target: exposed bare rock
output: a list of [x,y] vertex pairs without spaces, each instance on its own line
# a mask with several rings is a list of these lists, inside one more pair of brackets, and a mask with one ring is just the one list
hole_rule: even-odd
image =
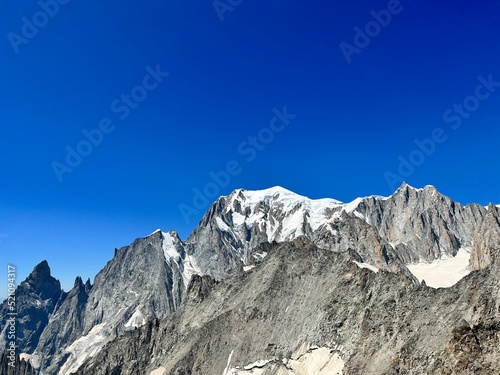
[[[323,305],[324,295],[318,296],[301,283],[317,272],[314,256],[320,256],[329,265],[333,258],[351,271],[330,268],[330,272],[343,274],[341,280],[329,274],[321,274],[333,284],[314,279],[321,292],[339,289],[346,293],[363,293],[367,291],[347,288],[356,280],[365,287],[373,277],[387,293],[415,295],[419,298],[435,293],[423,281],[421,291],[416,277],[409,271],[427,267],[436,273],[436,263],[460,260],[460,272],[455,272],[445,286],[452,285],[469,272],[466,268],[470,255],[471,269],[490,267],[494,264],[499,238],[499,210],[496,206],[462,205],[441,194],[432,185],[419,190],[404,184],[390,197],[371,196],[344,203],[331,199],[312,200],[279,187],[258,191],[239,189],[215,202],[186,241],[182,241],[176,232],[157,231],[116,251],[114,257],[95,278],[94,286],[77,278],[74,289],[59,299],[47,322],[39,319],[42,335],[32,358],[45,375],[64,374],[75,371],[86,361],[94,357],[110,341],[144,326],[150,329],[142,336],[144,340],[155,335],[155,325],[178,310],[181,305],[190,306],[197,317],[180,313],[185,327],[180,331],[171,327],[168,332],[175,334],[183,352],[173,352],[179,374],[199,368],[185,354],[190,351],[197,356],[200,349],[191,345],[209,345],[215,368],[228,362],[211,351],[222,343],[204,342],[218,326],[214,316],[230,329],[243,329],[231,320],[233,308],[225,302],[240,294],[239,288],[250,288],[240,283],[264,267],[270,274],[260,273],[259,284],[252,285],[250,302],[244,304],[242,319],[246,322],[272,320],[281,313],[266,308],[252,296],[274,294],[276,301],[292,297],[308,301],[308,305],[295,305],[303,313],[292,323],[301,327],[301,319],[310,316],[327,325],[312,307]],[[370,334],[358,322],[367,322],[366,327],[373,331],[372,312],[387,319],[396,312],[394,303],[376,302],[365,296],[371,306],[368,312],[355,295],[351,300],[340,296],[335,298],[350,308],[338,310],[336,324],[342,324],[348,314],[357,317],[343,347],[355,350],[349,357],[361,352],[365,357],[371,354],[350,341]],[[287,351],[276,351],[280,346],[273,341],[265,355],[257,350],[246,357],[234,352],[242,371],[263,358],[278,371],[296,371],[282,360],[297,361],[289,352],[297,345],[314,345],[302,333],[294,331],[297,337],[281,336],[281,344]],[[300,241],[302,253],[310,250],[309,258],[300,255],[303,271],[297,269],[292,284],[286,283],[274,267],[279,263],[283,271],[292,266],[296,252],[290,250],[290,261],[267,260],[280,243],[285,250],[290,241]],[[413,348],[411,339],[395,346],[404,353],[394,352],[401,369],[413,368],[415,359],[407,355]],[[124,363],[112,371],[142,371],[149,368],[145,361],[148,353],[136,352],[143,356],[131,367]],[[390,340],[394,332],[402,329],[400,320],[395,323],[387,322],[381,340]],[[463,304],[474,310],[474,316],[491,315],[491,311],[467,301]],[[411,315],[409,298],[397,297],[393,301],[402,301],[405,320]],[[436,347],[442,349],[453,340],[448,330]],[[263,330],[254,326],[255,334],[265,336],[273,326]],[[234,276],[234,286],[227,286],[226,277],[234,273],[241,276]],[[331,342],[325,339],[318,348],[320,354]],[[317,359],[336,366],[332,357]],[[324,336],[310,327],[316,341]],[[481,323],[463,317],[472,327]],[[360,367],[364,356],[351,362]],[[423,305],[419,313],[425,316],[429,313]],[[191,324],[203,331],[189,331]],[[424,297],[425,302],[434,306],[431,298]],[[449,272],[449,263],[443,263],[445,272]],[[450,320],[451,330],[459,321]],[[495,301],[495,297],[484,297],[484,301]],[[290,326],[282,325],[280,329],[291,330]],[[140,343],[158,353],[144,341]],[[364,371],[369,366],[363,365],[359,371]],[[386,357],[380,352],[380,362]],[[303,364],[317,363],[315,359]],[[370,296],[379,293],[372,290]]]
[[[36,266],[28,277],[17,287],[13,297],[15,300],[15,327],[16,345],[18,345],[18,353],[26,353],[31,354],[37,346],[40,336],[44,330],[48,322],[50,316],[59,300],[64,299],[61,287],[60,282],[51,276],[49,266],[46,261],[43,261]],[[8,302],[10,300],[5,300],[0,307],[0,348],[6,348],[9,341],[7,335],[7,322],[11,317]]]
[[32,375],[34,372],[34,370],[29,363],[30,362],[20,358],[19,354],[16,354],[14,359],[9,358],[9,352],[3,352],[0,356],[0,375]]
[[500,251],[500,221],[498,209],[491,204],[488,209],[488,212],[484,218],[475,229],[474,233],[470,264],[471,269],[477,270],[488,267],[491,263],[495,254]]
[[45,374],[60,374],[65,375],[74,370],[86,359],[94,354],[109,341],[116,337],[145,324],[155,318],[163,318],[175,311],[178,307],[186,287],[190,273],[194,272],[188,268],[189,260],[183,248],[183,244],[175,232],[166,233],[157,231],[149,236],[138,239],[128,246],[116,251],[115,256],[97,276],[93,285],[82,283],[81,279],[77,279],[75,286],[61,306],[56,310],[44,332],[35,354],[41,358],[41,368]]
[[[287,374],[318,375],[317,364],[340,368],[343,375],[366,374],[497,374],[500,362],[500,294],[499,263],[493,263],[491,268],[473,273],[451,288],[435,290],[424,285],[416,286],[401,274],[380,271],[376,273],[355,266],[350,253],[338,254],[317,248],[304,238],[294,242],[275,245],[260,265],[248,272],[234,272],[218,284],[213,283],[213,290],[202,300],[191,298],[189,292],[178,312],[161,321],[155,321],[110,343],[95,357],[86,362],[76,374],[150,374],[159,368],[167,375],[179,374],[206,375]],[[299,371],[294,367],[306,352],[309,359]],[[199,288],[189,288],[197,295]]]

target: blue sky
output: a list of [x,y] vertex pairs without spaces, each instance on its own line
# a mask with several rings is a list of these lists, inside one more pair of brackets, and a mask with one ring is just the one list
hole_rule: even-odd
[[[112,0],[102,3],[71,0],[57,6],[50,0],[43,7],[37,2],[5,2],[1,3],[0,42],[0,121],[2,132],[0,139],[0,236],[1,266],[17,265],[19,283],[42,259],[47,259],[54,274],[68,290],[77,274],[90,279],[112,258],[114,250],[158,229],[175,229],[186,239],[208,206],[193,207],[194,188],[202,192],[213,180],[211,176],[230,167],[232,174],[216,187],[219,196],[238,188],[259,189],[279,185],[312,198],[330,197],[345,201],[369,194],[389,195],[402,179],[417,187],[431,184],[461,203],[500,203],[499,158],[500,86],[500,55],[498,48],[500,1],[477,4],[460,0],[426,1],[285,1],[271,2],[242,0],[238,5],[208,1],[194,3],[152,0],[146,3]],[[85,153],[70,167],[66,162],[68,148]],[[89,144],[83,132],[100,129],[94,144]],[[346,58],[340,43],[356,50]],[[188,218],[178,207],[192,207]]]

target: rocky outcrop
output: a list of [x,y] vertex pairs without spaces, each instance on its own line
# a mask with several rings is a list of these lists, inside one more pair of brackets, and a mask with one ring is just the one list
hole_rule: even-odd
[[[38,344],[39,339],[49,320],[49,316],[53,311],[57,303],[63,298],[60,282],[51,276],[49,267],[47,261],[43,261],[35,267],[31,273],[16,289],[14,294],[16,311],[16,343],[18,346],[18,353],[32,353]],[[7,334],[6,334],[8,314],[10,312],[7,299],[0,305],[0,347],[5,349],[7,341]]]
[[[392,283],[405,283],[416,287],[420,284],[406,266],[418,262],[427,262],[454,257],[460,249],[465,249],[465,264],[471,251],[472,269],[484,268],[493,263],[498,239],[498,208],[494,206],[487,208],[477,205],[464,206],[439,193],[434,187],[428,186],[419,190],[403,184],[391,197],[374,196],[357,199],[347,204],[331,199],[312,200],[279,187],[258,191],[237,190],[225,197],[221,197],[210,207],[198,226],[185,242],[174,232],[163,232],[159,230],[116,251],[114,257],[96,277],[93,285],[77,280],[72,291],[60,298],[34,353],[45,374],[65,374],[77,370],[82,363],[94,356],[110,341],[146,325],[152,321],[159,321],[176,312],[183,301],[185,305],[194,304],[193,309],[211,299],[229,274],[237,271],[243,275],[250,274],[264,262],[277,244],[285,244],[303,237],[311,240],[314,245],[303,246],[316,254],[315,246],[347,258],[349,264],[379,271],[381,275],[396,274],[385,280]],[[282,359],[296,362],[300,358],[284,353]],[[327,346],[322,346],[320,351],[301,359],[313,358]],[[153,327],[146,337],[155,334]],[[333,358],[321,357],[328,363]],[[249,367],[253,362],[240,362]],[[275,367],[280,368],[275,360],[271,357]],[[311,260],[303,259],[308,266]],[[262,316],[258,309],[255,316]]]
[[[300,238],[293,242],[275,245],[262,262],[250,271],[233,273],[219,283],[212,283],[212,290],[199,299],[188,294],[179,310],[162,321],[155,321],[110,343],[96,356],[83,365],[76,374],[150,374],[161,373],[167,375],[182,374],[219,375],[256,373],[274,375],[319,374],[321,366],[331,366],[332,374],[495,374],[500,364],[500,355],[497,349],[500,341],[500,276],[498,262],[494,262],[490,268],[473,273],[451,288],[435,290],[424,285],[417,286],[401,274],[380,271],[376,273],[359,267],[352,260],[353,252],[339,254],[318,248],[308,240]],[[189,288],[195,295],[199,295],[199,287]],[[201,284],[198,277],[192,284]]]
[[40,338],[40,341],[35,352],[33,353],[35,358],[37,358],[37,367],[52,369],[49,365],[53,362],[52,368],[57,369],[63,365],[66,358],[64,350],[67,343],[73,342],[82,336],[84,331],[84,314],[88,298],[88,289],[83,283],[81,278],[77,277],[75,281],[74,286],[67,294],[63,301],[56,308],[54,313],[51,317],[50,321]]
[[0,356],[0,375],[30,375],[34,374],[34,370],[28,361],[20,358],[19,354],[15,354],[14,358],[10,357],[9,356],[8,352],[3,352]]
[[475,229],[488,212],[487,208],[475,204],[464,206],[441,194],[432,186],[416,189],[404,183],[391,197],[372,196],[358,199],[346,204],[331,199],[311,200],[279,187],[258,191],[236,190],[228,196],[219,198],[204,216],[198,227],[187,240],[188,252],[197,258],[203,273],[219,279],[239,264],[249,264],[260,256],[253,251],[262,242],[287,242],[304,235],[310,238],[321,247],[335,251],[345,251],[349,248],[356,248],[363,260],[380,268],[393,271],[403,269],[399,263],[407,264],[432,261],[445,257],[454,257],[462,247],[470,252]]
[[406,264],[421,261],[431,261],[446,256],[455,256],[460,248],[470,248],[472,245],[474,229],[486,214],[486,208],[476,204],[464,206],[439,193],[434,186],[427,186],[422,189],[416,189],[404,183],[392,196],[384,199],[369,197],[360,200],[353,212],[358,213],[377,229],[381,237],[393,245],[402,261]]
[[491,204],[488,208],[488,212],[481,222],[479,224],[474,231],[473,244],[470,263],[470,268],[474,270],[482,269],[487,267],[491,264],[494,257],[500,250],[500,217],[498,208]]
[[88,282],[84,285],[81,279],[77,278],[75,286],[51,318],[50,322],[45,330],[35,353],[41,358],[41,369],[47,374],[59,373],[65,375],[74,370],[86,359],[94,354],[109,341],[116,337],[145,324],[152,319],[165,317],[175,311],[178,307],[190,276],[195,270],[189,267],[189,258],[183,248],[183,244],[176,233],[156,231],[149,236],[138,239],[131,244],[116,251],[113,259],[98,273],[92,286]]

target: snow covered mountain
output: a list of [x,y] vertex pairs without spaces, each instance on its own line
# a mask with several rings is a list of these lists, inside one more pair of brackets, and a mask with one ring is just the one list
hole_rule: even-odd
[[[218,279],[239,264],[247,265],[264,255],[252,252],[262,242],[286,242],[301,236],[309,237],[320,247],[339,252],[354,248],[365,262],[375,267],[391,271],[406,270],[403,264],[428,263],[441,259],[454,258],[460,250],[468,254],[478,249],[482,240],[478,238],[473,242],[474,230],[487,214],[489,209],[476,204],[464,206],[440,194],[432,185],[418,190],[404,183],[391,197],[372,196],[356,199],[348,204],[331,199],[312,200],[279,187],[258,191],[236,190],[228,196],[219,198],[204,216],[198,227],[186,241],[188,249],[199,261],[202,272]],[[499,209],[491,204],[489,211],[491,215],[498,215]]]
[[239,189],[213,203],[188,239],[182,241],[175,231],[165,232],[158,230],[116,251],[114,257],[96,277],[93,285],[85,284],[78,277],[73,289],[58,303],[44,327],[36,347],[28,348],[24,355],[37,360],[32,363],[46,374],[67,374],[76,371],[84,362],[97,355],[107,343],[156,319],[163,319],[178,310],[194,275],[203,275],[215,281],[222,281],[233,271],[246,272],[266,261],[268,254],[263,243],[285,243],[305,237],[320,248],[337,253],[350,254],[351,264],[374,271],[381,270],[400,275],[416,287],[423,278],[431,286],[451,286],[472,270],[486,268],[492,263],[496,247],[500,240],[500,209],[496,206],[462,205],[441,194],[431,185],[419,190],[404,184],[390,197],[371,196],[344,203],[331,199],[311,200],[280,187],[257,191]]

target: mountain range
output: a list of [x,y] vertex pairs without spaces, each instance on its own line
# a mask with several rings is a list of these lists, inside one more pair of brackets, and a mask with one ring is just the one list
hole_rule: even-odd
[[[183,241],[176,232],[158,230],[115,251],[114,256],[90,283],[77,277],[73,288],[66,293],[51,274],[48,262],[42,261],[16,290],[18,314],[18,356],[16,368],[9,368],[6,351],[1,356],[1,374],[138,374],[155,375],[186,374],[221,375],[396,374],[500,374],[500,278],[498,253],[500,246],[500,208],[492,204],[486,207],[477,204],[463,205],[441,194],[431,185],[418,190],[404,183],[389,197],[371,196],[344,203],[331,199],[311,200],[280,187],[257,191],[239,189],[214,201],[190,236]],[[7,304],[5,300],[1,306],[0,346],[7,347]]]

